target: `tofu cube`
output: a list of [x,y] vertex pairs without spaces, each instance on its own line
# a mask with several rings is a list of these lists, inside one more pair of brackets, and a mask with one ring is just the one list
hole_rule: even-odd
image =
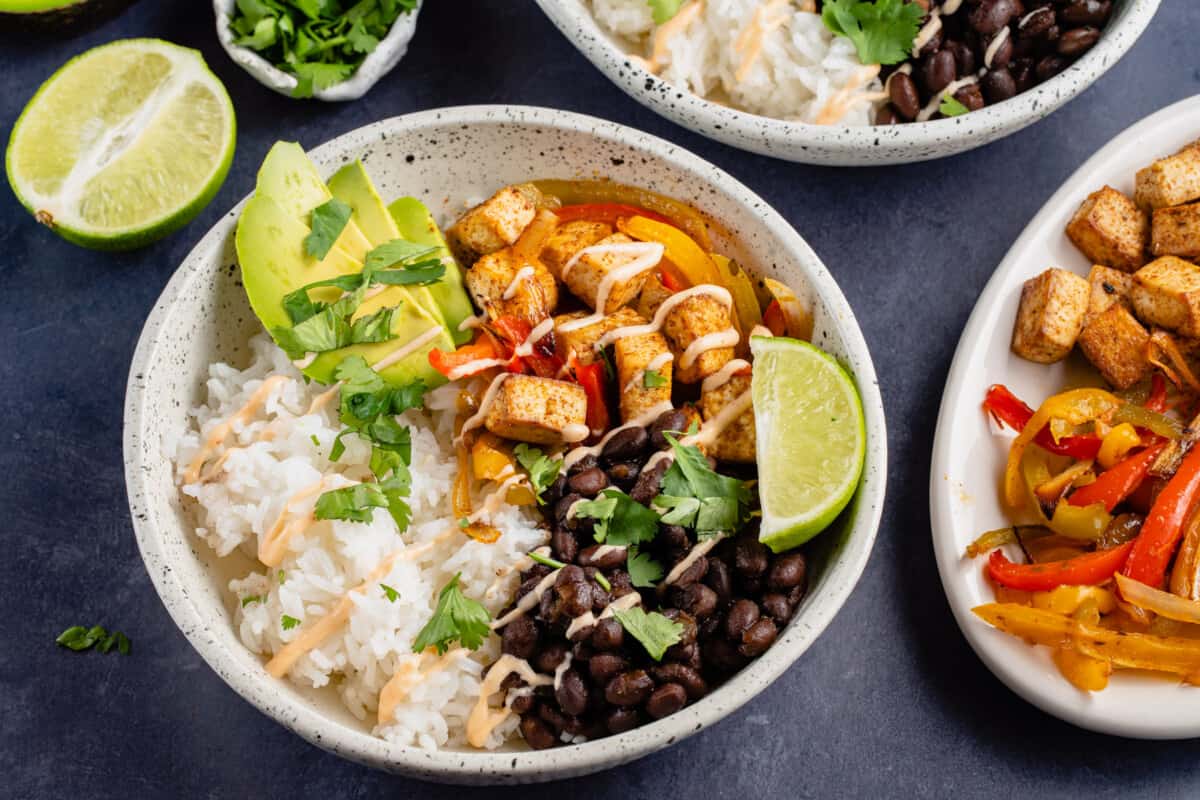
[[1087,280],[1090,288],[1088,306],[1084,321],[1085,328],[1094,318],[1114,305],[1122,305],[1131,309],[1130,293],[1134,282],[1130,274],[1100,265],[1093,265]]
[[652,319],[663,302],[673,294],[662,282],[656,273],[651,273],[646,279],[638,298],[636,306],[637,312],[647,319]]
[[[734,357],[737,332],[733,325],[729,308],[717,298],[704,294],[696,294],[675,305],[664,319],[663,330],[675,356],[674,378],[684,384],[695,383],[716,372]],[[715,342],[723,338],[733,342],[727,345],[713,346]]]
[[[671,402],[673,355],[663,335],[657,332],[645,334],[620,338],[613,345],[618,388],[620,387],[619,407],[622,421],[628,423],[643,415],[650,409]],[[649,387],[647,383],[647,371],[652,372]]]
[[1200,337],[1200,267],[1174,256],[1164,256],[1145,266],[1134,275],[1135,282],[1131,292],[1131,299],[1138,318],[1146,323],[1177,332],[1188,337]]
[[[590,307],[596,310],[601,286],[609,274],[632,261],[633,257],[625,253],[605,252],[584,254],[563,276],[563,281],[570,290]],[[625,279],[612,281],[603,308],[604,313],[612,313],[634,300],[640,291],[647,277],[649,268]],[[633,239],[621,233],[615,233],[596,242],[595,245],[612,245],[633,243]]]
[[[754,413],[752,406],[735,418],[718,436],[708,453],[719,460],[743,463],[754,463],[756,456],[756,433]],[[699,402],[701,413],[705,421],[715,418],[725,407],[751,389],[751,375],[748,370],[734,376],[723,385],[701,394]]]
[[465,274],[464,281],[476,304],[494,319],[507,315],[511,315],[535,325],[546,318],[558,303],[558,283],[543,265],[524,263],[516,257],[511,248],[505,248],[480,258]]
[[538,444],[555,445],[580,439],[577,435],[563,436],[574,432],[586,423],[587,398],[584,389],[576,383],[522,374],[510,374],[500,378],[502,382],[485,417],[484,426],[494,434],[509,439]]
[[562,329],[566,323],[592,316],[586,312],[573,312],[555,317],[555,336],[558,352],[565,362],[573,355],[577,358],[580,364],[589,365],[601,357],[595,345],[605,334],[617,328],[641,324],[647,321],[630,308],[623,308],[593,324],[567,331]]
[[612,227],[605,223],[591,222],[583,220],[576,220],[558,226],[545,242],[540,253],[540,260],[556,278],[561,280],[562,269],[580,250],[595,244],[613,233]]
[[536,215],[538,191],[533,186],[506,186],[483,203],[467,211],[447,232],[448,242],[462,263],[471,264],[481,256],[496,252],[514,243]]
[[1087,197],[1065,229],[1068,237],[1090,261],[1132,273],[1146,262],[1145,251],[1149,243],[1149,219],[1147,214],[1125,195],[1108,185]]
[[1192,260],[1200,259],[1200,202],[1187,205],[1161,208],[1153,211],[1152,222],[1151,251],[1155,256],[1172,255]]
[[1052,267],[1023,285],[1011,346],[1014,353],[1025,359],[1041,363],[1052,363],[1062,360],[1070,353],[1082,328],[1089,301],[1089,286],[1086,280],[1070,272]]
[[1192,202],[1200,198],[1200,140],[1184,148],[1174,155],[1159,160],[1137,172],[1135,187],[1135,200],[1140,207],[1148,211]]
[[1083,353],[1113,387],[1119,390],[1126,389],[1138,383],[1148,376],[1152,366],[1148,359],[1149,334],[1128,309],[1121,305],[1113,305],[1086,325],[1079,337],[1078,343]]

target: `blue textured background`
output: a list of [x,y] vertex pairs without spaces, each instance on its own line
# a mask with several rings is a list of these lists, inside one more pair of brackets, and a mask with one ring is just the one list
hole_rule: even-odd
[[[216,43],[210,2],[144,0],[118,19],[70,39],[0,35],[0,127],[4,137],[36,86],[69,57],[96,44],[131,35],[160,37],[200,49],[229,89],[239,113],[239,142],[233,169],[216,200],[186,229],[147,249],[124,255],[94,254],[66,244],[34,224],[8,191],[0,186],[0,387],[0,796],[19,797],[469,797],[669,797],[984,797],[1193,798],[1200,794],[1200,742],[1141,743],[1080,732],[1030,707],[1002,686],[975,657],[953,623],[936,574],[929,536],[927,485],[934,420],[953,348],[978,293],[1013,239],[1064,177],[1115,134],[1159,107],[1200,91],[1200,2],[1167,0],[1139,44],[1095,86],[1045,122],[982,150],[928,164],[863,170],[804,167],[743,153],[688,133],[640,108],[587,63],[528,0],[430,0],[408,58],[364,99],[344,106],[292,101],[269,92],[229,61]],[[829,265],[859,316],[876,361],[890,422],[891,497],[875,551],[858,589],[825,634],[789,673],[730,719],[665,752],[607,773],[548,787],[473,791],[407,781],[358,767],[313,748],[243,702],[206,667],[169,620],[142,566],[130,527],[121,470],[121,415],[127,369],[142,322],[169,276],[201,234],[252,187],[256,166],[277,137],[314,145],[379,118],[445,105],[511,102],[559,107],[617,120],[673,140],[735,174],[788,218]],[[52,638],[67,625],[95,621],[121,628],[135,641],[133,657],[70,654],[55,647]]]

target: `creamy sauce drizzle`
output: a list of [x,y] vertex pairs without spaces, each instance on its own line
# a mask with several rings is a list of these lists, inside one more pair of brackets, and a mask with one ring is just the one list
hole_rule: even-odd
[[421,665],[429,651],[423,652],[415,658],[407,658],[397,668],[395,672],[381,691],[378,706],[378,724],[383,725],[393,720],[396,709],[416,687],[432,676],[448,668],[460,659],[469,655],[471,651],[461,647],[452,649],[429,665],[429,669],[422,669]]
[[666,587],[677,581],[692,564],[712,550],[721,540],[727,537],[727,533],[719,533],[695,545],[683,559],[671,569],[658,588],[659,592],[665,591]]
[[312,399],[305,415],[311,415],[322,411],[327,404],[337,395],[341,387],[340,381]]
[[449,370],[446,376],[451,381],[460,379],[467,376],[473,375],[486,369],[498,366],[503,366],[508,363],[505,359],[483,358],[471,360]]
[[455,437],[455,444],[461,443],[468,432],[481,425],[495,400],[501,386],[514,373],[501,373],[489,385],[475,414],[465,421],[458,436]]
[[515,295],[521,284],[532,279],[535,274],[535,270],[533,266],[527,264],[519,269],[511,281],[502,294],[502,300],[511,300]]
[[319,354],[315,352],[307,352],[303,358],[296,360],[292,362],[295,367],[301,370],[305,369],[308,367],[318,358]]
[[600,620],[612,617],[617,610],[627,610],[641,603],[641,596],[636,590],[616,599],[604,608],[598,618],[592,610],[572,619],[565,633],[566,638],[569,639],[578,632],[594,625]]
[[[702,424],[696,434],[684,437],[679,440],[681,445],[692,445],[701,447],[711,445],[721,433],[741,415],[752,407],[752,390],[747,390],[723,408],[716,416]],[[650,469],[662,461],[674,459],[674,448],[656,452],[646,462],[643,471]]]
[[734,347],[740,341],[740,336],[734,326],[725,330],[706,334],[697,338],[690,343],[680,358],[680,367],[685,369],[693,365],[702,354],[711,350]]
[[682,303],[691,298],[699,296],[713,297],[724,305],[727,311],[731,309],[733,303],[731,293],[723,287],[711,284],[702,284],[673,294],[661,304],[650,322],[642,324],[619,327],[604,334],[596,343],[594,349],[599,351],[619,340],[631,336],[638,336],[656,332],[661,329],[667,316]]
[[306,529],[317,521],[312,509],[299,517],[288,519],[293,510],[294,505],[321,493],[326,485],[328,476],[323,476],[320,480],[300,490],[289,498],[285,503],[271,528],[264,535],[258,545],[258,559],[267,567],[276,567],[282,562],[286,554],[288,541],[295,535]]
[[667,48],[670,40],[685,30],[690,23],[702,13],[703,7],[701,0],[694,0],[689,5],[680,10],[669,20],[656,29],[652,42],[652,52],[650,58],[650,62],[655,65],[664,64],[667,54]]
[[245,425],[257,413],[277,386],[290,381],[288,377],[280,375],[267,377],[251,395],[240,409],[223,422],[215,426],[210,432],[200,450],[188,465],[184,477],[184,483],[195,483],[198,479],[204,464],[232,431],[237,424]]
[[468,743],[477,748],[484,747],[493,730],[512,714],[511,710],[506,707],[493,710],[489,704],[490,697],[501,690],[501,684],[510,674],[517,674],[528,684],[533,687],[553,684],[553,677],[536,673],[527,661],[505,653],[490,668],[480,687],[480,695],[468,718],[466,727]]
[[665,365],[673,360],[674,356],[672,352],[668,351],[655,356],[642,370],[637,371],[624,388],[623,393],[645,388],[644,381],[645,377],[648,372],[658,372]]
[[990,69],[997,53],[1010,36],[1010,29],[1006,26],[999,31],[999,32],[988,46],[984,55],[984,65],[986,69]]
[[612,429],[594,445],[577,447],[568,452],[564,457],[562,466],[563,470],[568,470],[581,459],[588,455],[599,455],[605,445],[620,431],[634,427],[643,427],[651,423],[661,414],[674,408],[668,399],[648,409],[636,418],[625,424]]
[[533,346],[555,329],[553,317],[548,317],[533,328],[527,338],[515,348],[514,355],[524,358],[533,354]]
[[928,21],[922,27],[913,41],[912,52],[915,56],[925,45],[929,43],[938,32],[942,29],[943,25],[941,19],[942,9],[935,9],[930,14]]
[[491,630],[498,630],[525,614],[540,602],[542,594],[553,585],[560,570],[554,570],[548,574],[528,593],[521,598],[513,609],[503,616],[493,621],[490,625]]
[[573,443],[583,441],[591,434],[591,430],[586,424],[578,423],[567,423],[561,432],[561,437],[565,443]]
[[480,314],[482,315],[471,316],[464,319],[458,324],[457,329],[459,331],[464,331],[480,327],[488,320],[486,315]]
[[413,339],[384,358],[372,365],[372,369],[379,372],[401,361],[408,356],[416,352],[422,347],[437,338],[444,329],[440,326],[435,326]]
[[734,376],[744,371],[751,369],[751,365],[747,360],[735,358],[726,363],[720,370],[705,378],[701,385],[701,393],[705,394],[716,390],[728,383]]
[[560,331],[569,332],[590,326],[605,320],[607,302],[613,288],[619,283],[627,282],[639,274],[657,266],[665,252],[665,247],[659,242],[633,242],[619,244],[595,245],[584,248],[574,255],[562,268],[562,278],[565,283],[569,273],[582,257],[589,254],[613,253],[634,256],[631,260],[620,266],[612,268],[604,276],[597,287],[593,313],[578,319],[568,321],[559,326]]
[[853,75],[844,86],[832,95],[813,120],[814,124],[826,125],[838,122],[856,105],[883,99],[887,96],[886,92],[861,92],[880,72],[880,65],[866,65]]
[[568,650],[563,658],[555,668],[553,676],[553,687],[556,692],[561,688],[564,673],[569,669],[573,659],[573,654]]

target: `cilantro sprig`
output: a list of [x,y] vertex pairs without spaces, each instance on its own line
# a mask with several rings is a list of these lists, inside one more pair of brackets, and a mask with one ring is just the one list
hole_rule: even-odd
[[88,628],[81,626],[72,626],[63,631],[55,640],[57,645],[76,652],[81,652],[94,648],[105,655],[115,648],[121,655],[128,655],[131,650],[131,643],[126,635],[118,631],[109,632],[104,627],[98,625]]
[[960,101],[951,95],[947,95],[942,100],[939,106],[939,110],[945,117],[953,117],[968,113],[969,109]]
[[683,625],[670,619],[656,611],[646,612],[638,606],[628,609],[615,611],[614,616],[626,631],[641,643],[651,657],[656,661],[661,661],[666,650],[682,640]]
[[659,515],[653,510],[637,502],[619,489],[607,488],[594,500],[580,502],[575,508],[575,516],[594,519],[593,537],[596,541],[627,548],[627,566],[634,586],[649,587],[663,575],[662,566],[648,555],[639,551],[639,546],[648,543],[654,539],[658,532]]
[[459,587],[461,573],[457,573],[442,589],[433,615],[414,640],[413,651],[419,653],[432,646],[440,654],[444,654],[452,642],[457,640],[463,647],[472,650],[479,648],[490,632],[491,615],[481,603],[465,596]]
[[646,370],[643,375],[642,383],[644,388],[649,389],[658,388],[667,384],[669,380],[657,370]]
[[298,79],[292,97],[312,97],[313,91],[327,88],[349,78],[386,35],[399,16],[416,10],[417,0],[363,0],[344,4],[338,0],[238,0],[237,9],[230,23],[237,44],[254,50],[283,71],[293,74]]
[[849,38],[854,45],[860,61],[865,64],[894,64],[905,60],[909,57],[924,11],[917,3],[900,0],[825,0],[822,10],[822,19],[826,27],[835,34]]
[[557,479],[561,466],[561,460],[548,457],[539,449],[524,443],[516,444],[513,452],[516,459],[521,466],[528,473],[529,479],[539,505],[546,504],[541,495]]
[[665,433],[666,437],[673,449],[675,459],[663,476],[660,494],[651,503],[662,515],[660,521],[693,529],[701,539],[723,532],[734,531],[745,521],[751,497],[749,489],[743,481],[716,473],[697,447],[682,444],[673,434]]

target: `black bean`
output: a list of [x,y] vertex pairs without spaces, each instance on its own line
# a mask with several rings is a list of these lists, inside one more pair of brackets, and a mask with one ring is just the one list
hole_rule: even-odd
[[1014,61],[1010,67],[1010,71],[1014,80],[1017,93],[1025,92],[1034,85],[1036,80],[1035,69],[1033,60],[1029,58],[1022,58]]
[[712,589],[717,596],[718,604],[725,604],[732,598],[733,586],[730,568],[726,562],[718,558],[709,558],[709,569],[704,579],[704,583]]
[[699,621],[699,635],[701,639],[707,639],[713,636],[722,634],[724,627],[724,615],[718,612]]
[[556,527],[551,538],[551,545],[553,554],[556,559],[568,563],[574,561],[578,552],[578,541],[573,532],[561,527]]
[[666,650],[664,654],[664,660],[675,662],[686,664],[691,664],[698,663],[699,655],[699,645],[696,641],[688,644],[677,644],[673,645]]
[[609,583],[612,587],[610,594],[615,599],[631,593],[636,590],[628,573],[624,570],[619,569],[611,572],[608,576]]
[[529,659],[534,653],[537,647],[539,635],[538,624],[527,616],[521,616],[513,620],[503,627],[501,636],[502,642],[502,652],[523,659]]
[[709,558],[702,556],[693,561],[674,581],[674,585],[679,586],[685,586],[690,585],[699,581],[704,577],[707,572],[709,564]]
[[531,748],[538,750],[550,748],[558,744],[558,738],[550,729],[544,721],[533,715],[526,715],[521,718],[520,729],[521,735]]
[[669,548],[684,551],[688,550],[692,547],[692,542],[686,529],[678,525],[661,525],[659,530],[658,539]]
[[510,709],[515,713],[523,715],[532,710],[536,700],[535,696],[531,693],[520,693],[522,694],[510,695],[511,698],[508,703]]
[[890,125],[899,123],[899,118],[893,106],[889,104],[880,107],[876,112],[874,125]]
[[646,702],[646,711],[648,715],[656,719],[660,719],[676,712],[685,706],[688,698],[685,688],[677,683],[667,683],[653,690]]
[[921,106],[916,84],[908,74],[897,72],[888,79],[887,86],[892,106],[897,114],[904,119],[910,121],[914,120],[920,110]]
[[533,590],[540,582],[543,576],[538,576],[534,575],[524,579],[517,589],[514,600],[519,600]]
[[1089,26],[1069,30],[1062,34],[1057,43],[1056,48],[1059,54],[1070,57],[1078,57],[1095,45],[1100,36],[1100,29]]
[[[704,619],[714,612],[718,604],[718,597],[715,591],[702,583],[693,583],[686,586],[673,588],[672,593],[672,601],[675,606],[687,612],[697,619]],[[713,559],[712,564],[721,563]]]
[[[1011,61],[1014,53],[1014,44],[1011,36],[1005,36],[1004,38],[992,53],[991,63],[988,65],[988,69],[997,69],[1006,67]],[[988,44],[989,50],[991,46],[990,40]]]
[[662,459],[651,468],[642,470],[630,494],[631,499],[644,505],[648,505],[659,493],[662,477],[670,465],[666,460]]
[[935,95],[956,79],[956,66],[953,54],[945,50],[939,50],[924,59],[921,68],[921,73],[924,87],[927,94]]
[[738,539],[735,547],[734,568],[741,576],[750,577],[756,577],[765,573],[768,567],[769,559],[767,548],[755,538],[743,536]]
[[609,485],[607,476],[601,468],[593,467],[576,473],[568,479],[568,486],[571,492],[590,498],[595,496]]
[[636,708],[616,708],[608,712],[605,718],[605,725],[609,733],[614,734],[622,733],[637,727],[640,722],[640,714]]
[[1049,6],[1043,6],[1030,12],[1023,17],[1017,29],[1018,36],[1025,37],[1037,37],[1043,35],[1048,29],[1056,24],[1056,16],[1053,8]]
[[763,596],[760,604],[765,615],[770,618],[779,626],[785,625],[790,619],[793,613],[793,609],[786,595],[772,592]]
[[769,618],[764,617],[759,619],[743,633],[741,643],[738,649],[741,654],[747,657],[756,657],[766,650],[776,639],[778,630],[774,622]]
[[975,53],[966,43],[958,40],[951,40],[946,42],[943,48],[949,51],[954,55],[958,75],[969,75],[975,73],[977,65]]
[[557,734],[562,732],[568,726],[568,721],[565,715],[557,708],[547,701],[539,704],[537,712],[539,717]]
[[619,649],[623,643],[623,626],[613,618],[605,618],[597,622],[591,636],[591,644],[597,650],[607,651]]
[[623,428],[613,435],[604,446],[601,452],[601,459],[610,464],[634,459],[640,456],[649,444],[650,437],[645,428],[641,427]]
[[1018,5],[1016,0],[981,0],[968,15],[968,23],[978,32],[985,35],[991,35],[996,33],[1010,22],[1018,14]]
[[619,462],[609,467],[607,473],[609,478],[612,482],[626,490],[632,487],[640,473],[641,465],[635,462]]
[[927,40],[917,52],[918,57],[926,56],[936,51],[942,46],[944,35],[944,29],[939,29]]
[[668,446],[668,442],[663,435],[664,432],[683,433],[687,430],[690,418],[687,412],[681,409],[672,409],[662,413],[651,425],[649,429],[650,443],[656,451]]
[[567,669],[562,676],[558,686],[555,690],[555,698],[563,711],[570,715],[580,715],[587,709],[588,701],[588,691],[587,687],[578,671],[574,669]]
[[573,464],[568,471],[568,478],[578,473],[594,467],[599,466],[599,459],[594,455],[588,453]]
[[732,606],[726,616],[725,625],[725,633],[731,640],[740,641],[744,632],[759,620],[760,614],[759,608],[754,601],[742,598],[736,601]]
[[702,650],[705,663],[722,672],[731,672],[737,670],[746,663],[747,659],[741,654],[733,643],[723,638],[713,638],[704,643]]
[[985,74],[981,81],[981,85],[984,96],[988,103],[993,104],[1005,101],[1016,95],[1016,85],[1012,75],[1007,69],[994,69]]
[[626,563],[627,551],[625,547],[610,546],[597,544],[586,547],[578,553],[578,563],[585,567],[593,567],[601,569],[613,569]]
[[584,499],[581,495],[574,493],[568,493],[561,498],[556,505],[554,511],[555,519],[559,525],[572,530],[577,530],[578,519],[568,517],[568,513],[572,505],[576,502]]
[[1038,80],[1043,82],[1047,81],[1064,70],[1069,64],[1067,59],[1058,55],[1048,55],[1039,60],[1035,68],[1035,73]]
[[556,586],[555,591],[559,597],[561,613],[571,617],[576,617],[587,613],[592,610],[594,603],[594,584],[585,581],[577,583],[567,583]]
[[610,595],[597,580],[596,576],[601,574],[597,568],[593,567],[585,567],[585,572],[592,585],[592,606],[594,610],[601,610],[609,605],[613,599]]
[[778,591],[785,591],[803,583],[806,577],[807,563],[804,554],[799,552],[785,554],[776,558],[770,568],[767,580],[767,584],[770,589]]
[[560,473],[552,483],[543,492],[541,496],[542,501],[548,506],[552,507],[556,506],[566,490],[566,476]]
[[1101,26],[1106,22],[1111,13],[1112,7],[1110,0],[1076,0],[1059,9],[1059,18],[1068,25],[1080,25]]
[[535,655],[533,662],[539,672],[546,673],[553,673],[566,655],[567,651],[567,647],[559,642],[551,642],[544,645],[540,652]]
[[626,658],[616,653],[602,652],[593,655],[588,661],[589,672],[594,682],[600,685],[604,685],[613,677],[628,667],[628,662]]
[[682,629],[680,633],[680,644],[687,645],[696,641],[698,633],[698,627],[695,618],[686,612],[676,608],[668,608],[660,612],[668,619],[681,625]]
[[554,583],[555,587],[561,587],[566,585],[584,583],[587,581],[587,576],[582,567],[572,564],[568,564],[559,570]]
[[708,693],[708,686],[697,670],[683,664],[675,663],[665,663],[652,668],[651,672],[655,679],[663,683],[675,683],[683,686],[689,699],[696,700]]
[[644,669],[635,669],[620,673],[609,680],[605,687],[605,698],[611,704],[621,706],[637,706],[642,704],[653,690],[654,682]]
[[556,591],[545,591],[540,597],[537,608],[536,617],[541,620],[549,622],[556,620],[560,615],[559,608],[559,599]]

